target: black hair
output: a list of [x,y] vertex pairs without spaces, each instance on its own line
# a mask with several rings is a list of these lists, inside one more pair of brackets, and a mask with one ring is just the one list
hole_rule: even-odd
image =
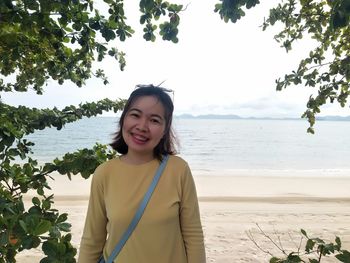
[[164,135],[158,144],[154,149],[153,155],[158,159],[162,161],[162,156],[166,154],[176,154],[177,152],[175,148],[176,140],[174,133],[172,129],[172,121],[174,106],[171,98],[167,92],[172,92],[171,91],[161,87],[150,85],[138,85],[136,89],[132,92],[124,107],[123,111],[119,120],[119,129],[116,133],[110,146],[120,154],[126,154],[128,151],[128,145],[126,144],[122,134],[123,125],[126,114],[136,99],[145,96],[152,96],[158,99],[164,107],[165,113],[165,120],[166,124],[165,128]]

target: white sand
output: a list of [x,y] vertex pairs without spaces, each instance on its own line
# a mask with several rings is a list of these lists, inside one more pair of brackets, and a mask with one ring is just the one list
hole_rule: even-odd
[[[334,241],[335,236],[339,236],[342,240],[344,249],[350,250],[350,177],[341,176],[333,178],[312,176],[301,176],[293,177],[292,175],[284,177],[272,176],[195,176],[200,205],[202,221],[205,237],[207,257],[207,262],[220,262],[224,263],[239,262],[267,262],[270,257],[258,249],[248,237],[247,232],[251,231],[255,239],[262,248],[270,250],[274,254],[278,255],[279,251],[271,246],[270,242],[260,234],[256,225],[257,224],[276,241],[279,237],[285,250],[291,248],[295,251],[300,239],[300,228],[304,229],[312,236],[317,236],[329,241]],[[90,180],[84,180],[76,176],[70,183],[65,176],[55,175],[56,181],[52,184],[55,197],[55,207],[61,211],[69,213],[69,220],[72,224],[73,244],[78,248],[82,232],[88,200]],[[17,258],[20,263],[39,262],[42,252],[38,250],[32,250],[20,254]],[[336,262],[330,258],[322,262]]]

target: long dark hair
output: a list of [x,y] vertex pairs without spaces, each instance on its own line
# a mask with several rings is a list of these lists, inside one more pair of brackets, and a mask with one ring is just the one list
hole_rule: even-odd
[[167,92],[171,92],[171,91],[161,87],[150,85],[138,85],[136,89],[132,92],[124,107],[123,111],[119,120],[119,129],[116,133],[110,146],[120,154],[126,154],[128,151],[128,145],[126,144],[122,134],[123,125],[126,113],[127,113],[134,102],[137,99],[144,96],[151,96],[155,97],[160,101],[164,108],[165,112],[165,119],[166,123],[164,135],[158,144],[154,149],[154,156],[161,161],[164,154],[176,154],[177,152],[175,146],[177,144],[172,127],[172,120],[173,112],[174,108],[172,100]]

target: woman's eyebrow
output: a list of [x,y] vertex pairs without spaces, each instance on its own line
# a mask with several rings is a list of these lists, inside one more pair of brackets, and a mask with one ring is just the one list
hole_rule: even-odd
[[140,113],[142,113],[142,111],[136,108],[131,108],[130,107],[129,112],[132,111],[136,111]]

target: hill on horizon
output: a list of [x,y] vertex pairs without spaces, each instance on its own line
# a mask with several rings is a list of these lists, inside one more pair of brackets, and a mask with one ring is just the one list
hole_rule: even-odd
[[[268,120],[302,120],[301,116],[300,118],[292,117],[279,117],[281,118],[275,117],[242,117],[238,115],[230,114],[206,114],[200,115],[184,114],[180,114],[182,115],[177,115],[173,116],[176,118],[187,119],[247,119]],[[322,121],[322,120],[335,121],[350,121],[350,116],[318,116],[320,117],[316,117],[316,119]]]

